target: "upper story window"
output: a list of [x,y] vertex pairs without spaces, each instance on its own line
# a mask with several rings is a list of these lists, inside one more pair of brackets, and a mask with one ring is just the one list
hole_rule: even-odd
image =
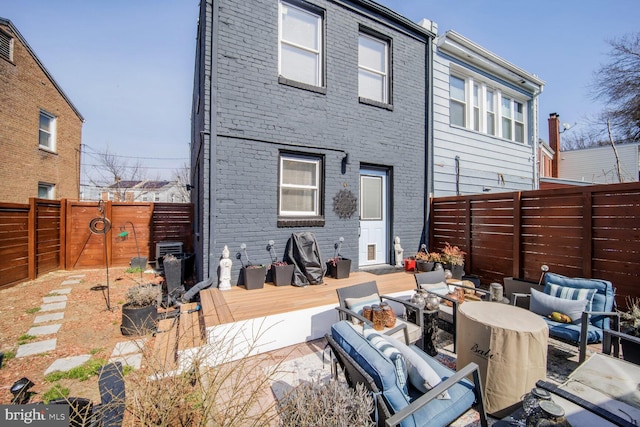
[[495,136],[512,141],[523,143],[527,143],[527,104],[525,99],[517,100],[517,92],[499,87],[495,87],[483,81],[468,77],[450,75],[450,112],[450,124]]
[[389,42],[361,32],[359,36],[358,60],[359,74],[359,97],[375,101],[386,104],[390,103],[389,55]]
[[321,180],[322,158],[313,156],[303,156],[284,154],[280,158],[280,167],[279,174],[280,178],[279,189],[279,211],[279,216],[300,217],[321,216]]
[[0,31],[0,57],[1,57],[9,61],[13,61],[13,37],[3,31]]
[[44,183],[40,182],[39,184],[38,182],[38,198],[45,199],[54,199],[55,197],[55,186],[54,184]]
[[466,89],[465,80],[452,75],[450,78],[450,124],[461,126],[466,126]]
[[55,151],[56,147],[55,140],[56,120],[54,116],[41,110],[39,121],[39,146],[50,151]]
[[280,1],[279,42],[279,74],[284,78],[312,86],[320,87],[324,85],[323,70],[323,16],[319,11],[308,8],[302,6],[302,2],[290,2]]

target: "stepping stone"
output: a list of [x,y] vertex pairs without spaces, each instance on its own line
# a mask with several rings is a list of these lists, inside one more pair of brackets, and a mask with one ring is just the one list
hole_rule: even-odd
[[58,295],[68,295],[71,291],[73,289],[69,288],[64,288],[62,289],[54,290],[50,292],[51,294]]
[[64,310],[66,307],[66,302],[55,302],[57,303],[44,304],[40,307],[40,311],[45,312],[45,311],[49,311]]
[[42,315],[35,318],[34,323],[41,323],[53,321],[62,320],[64,317],[64,312],[57,312],[59,313],[54,313]]
[[66,280],[61,283],[61,286],[72,285],[81,283],[81,281],[76,279],[71,279],[73,280]]
[[47,296],[43,297],[43,303],[47,304],[59,302],[67,301],[67,296],[63,295],[59,296]]
[[19,346],[16,354],[16,358],[28,356],[48,352],[56,349],[56,338],[53,339],[25,344]]
[[81,279],[85,277],[85,274],[80,274],[76,275],[68,276],[69,279]]
[[142,359],[142,353],[137,353],[135,354],[130,354],[122,356],[112,357],[109,360],[110,363],[117,362],[121,362],[123,366],[130,366],[135,369],[139,369],[141,365]]
[[121,342],[116,344],[112,352],[111,357],[116,357],[136,353],[140,353],[142,350],[144,345],[145,339],[140,339],[136,340]]
[[36,336],[41,335],[48,335],[57,333],[61,326],[61,324],[51,324],[53,325],[38,326],[30,328],[27,334]]
[[55,360],[49,367],[45,370],[44,375],[57,371],[66,372],[74,368],[82,365],[88,361],[91,356],[87,354],[88,355],[71,356]]

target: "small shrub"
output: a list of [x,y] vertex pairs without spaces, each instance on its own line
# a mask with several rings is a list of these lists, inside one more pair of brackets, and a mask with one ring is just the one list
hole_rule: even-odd
[[358,384],[355,390],[350,388],[345,384],[332,380],[325,383],[320,381],[304,382],[295,388],[278,403],[278,408],[282,427],[321,426],[327,427],[358,426],[368,427],[375,425],[370,416],[374,408],[372,399],[368,392],[362,384]]
[[140,285],[134,286],[128,289],[125,296],[128,303],[133,307],[145,307],[156,304],[160,295],[161,290],[159,286],[154,286],[149,284]]

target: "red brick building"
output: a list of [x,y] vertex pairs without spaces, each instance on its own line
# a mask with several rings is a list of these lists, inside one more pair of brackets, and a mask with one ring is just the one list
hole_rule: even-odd
[[26,203],[30,197],[57,199],[66,198],[77,199],[79,195],[82,126],[84,119],[47,70],[11,21],[0,17],[0,150],[2,161],[0,165],[0,202]]

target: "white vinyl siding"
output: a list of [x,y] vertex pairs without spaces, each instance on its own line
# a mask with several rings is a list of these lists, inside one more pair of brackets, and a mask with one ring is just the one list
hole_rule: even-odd
[[280,161],[279,215],[284,216],[316,216],[320,215],[321,160],[319,158],[309,157],[282,155]]
[[360,33],[359,38],[358,58],[359,76],[358,84],[359,86],[359,96],[368,99],[388,104],[389,100],[388,49],[388,43],[368,35]]
[[282,77],[313,86],[323,86],[322,29],[322,16],[294,5],[281,1],[280,6],[279,47],[279,72]]

